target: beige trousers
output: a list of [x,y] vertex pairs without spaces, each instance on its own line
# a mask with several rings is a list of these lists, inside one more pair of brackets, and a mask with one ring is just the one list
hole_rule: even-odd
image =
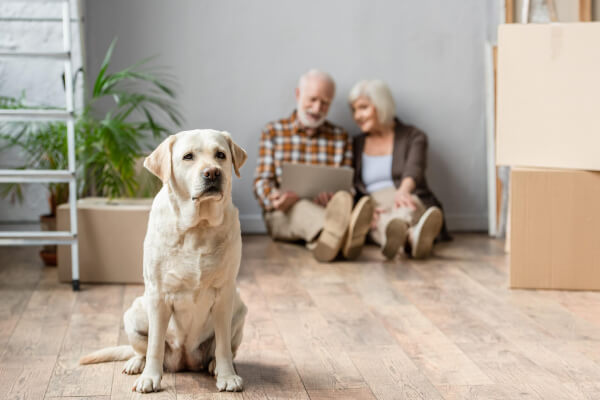
[[389,221],[395,218],[399,218],[407,223],[409,227],[414,226],[419,220],[426,210],[420,199],[416,195],[412,195],[413,199],[417,205],[415,210],[405,207],[395,208],[394,202],[395,188],[389,187],[370,194],[377,208],[382,208],[386,211],[382,212],[375,228],[371,229],[370,236],[373,241],[380,245],[385,244],[385,233],[386,227]]
[[270,236],[274,239],[290,241],[303,240],[308,243],[314,240],[323,228],[325,220],[325,208],[309,200],[301,199],[294,204],[286,213],[279,211],[268,212],[264,214],[265,223]]

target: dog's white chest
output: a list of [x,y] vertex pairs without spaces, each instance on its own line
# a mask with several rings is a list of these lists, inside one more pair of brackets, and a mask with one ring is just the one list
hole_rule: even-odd
[[183,349],[193,350],[213,332],[212,324],[210,313],[215,300],[216,292],[213,288],[209,288],[201,291],[180,293],[170,295],[168,301],[171,305],[173,312],[168,328],[167,336],[167,340],[172,350]]
[[202,270],[198,265],[198,263],[191,260],[170,260],[167,265],[163,273],[162,280],[163,290],[167,293],[188,293],[199,287],[202,277]]
[[200,246],[196,243],[188,243],[186,240],[180,247],[162,259],[162,281],[163,289],[168,293],[175,293],[193,291],[201,287],[205,288],[209,286],[212,281],[211,278],[221,265],[224,258],[223,247],[211,242],[204,243]]

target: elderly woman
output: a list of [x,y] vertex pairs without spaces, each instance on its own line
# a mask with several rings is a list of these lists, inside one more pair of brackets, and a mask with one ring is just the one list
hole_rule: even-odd
[[390,91],[384,82],[377,80],[365,80],[357,83],[350,92],[349,99],[354,119],[362,133],[354,138],[354,161],[355,175],[354,182],[358,196],[370,195],[376,204],[376,209],[370,234],[372,239],[379,244],[385,257],[389,259],[393,259],[401,248],[406,248],[413,258],[425,258],[430,254],[434,241],[444,226],[443,235],[447,237],[441,205],[428,187],[425,176],[427,153],[427,137],[423,132],[412,126],[402,123],[395,115],[395,104]]

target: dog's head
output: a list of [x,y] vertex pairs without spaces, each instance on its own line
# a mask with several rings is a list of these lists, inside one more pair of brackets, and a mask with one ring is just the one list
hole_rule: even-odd
[[145,160],[144,166],[163,181],[181,202],[192,202],[198,206],[208,202],[221,202],[230,198],[233,172],[239,177],[239,170],[246,160],[247,156],[246,152],[233,141],[229,133],[215,130],[206,129],[200,130],[184,131],[166,138]]

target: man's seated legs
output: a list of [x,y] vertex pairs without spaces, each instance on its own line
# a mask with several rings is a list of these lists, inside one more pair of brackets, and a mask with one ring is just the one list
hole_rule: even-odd
[[270,235],[273,239],[290,241],[303,240],[309,243],[314,242],[313,253],[316,259],[323,262],[333,261],[343,247],[345,258],[352,259],[358,257],[365,239],[373,212],[372,202],[368,197],[360,201],[354,209],[352,196],[348,192],[340,191],[335,194],[324,208],[312,201],[304,199],[298,200],[287,212],[279,211],[265,213],[265,222]]
[[313,254],[318,261],[325,262],[332,261],[338,254],[345,240],[350,220],[353,203],[352,197],[349,192],[339,191],[329,201],[325,210],[325,220],[323,225],[323,229],[317,241]]
[[287,212],[279,211],[268,212],[264,214],[265,223],[268,231],[271,237],[276,240],[292,241],[303,240],[309,243],[315,240],[323,228],[325,221],[325,208],[307,199],[299,199]]
[[355,205],[350,218],[347,237],[342,250],[344,258],[351,260],[356,259],[361,253],[366,237],[369,232],[375,206],[373,201],[370,196],[363,196]]

